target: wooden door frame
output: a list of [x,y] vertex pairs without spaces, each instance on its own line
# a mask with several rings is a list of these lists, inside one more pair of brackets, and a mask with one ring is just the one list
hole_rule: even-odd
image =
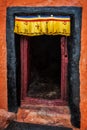
[[28,106],[29,104],[36,105],[43,105],[41,104],[48,106],[54,106],[63,105],[67,105],[67,73],[68,59],[67,44],[67,38],[63,36],[61,36],[61,98],[59,99],[51,100],[43,99],[35,98],[31,98],[27,96],[27,89],[29,88],[27,88],[29,84],[28,79],[29,81],[29,70],[30,62],[29,57],[30,59],[29,54],[29,38],[25,36],[21,36],[20,41],[20,48],[21,64],[21,107],[23,104],[23,106],[27,104]]

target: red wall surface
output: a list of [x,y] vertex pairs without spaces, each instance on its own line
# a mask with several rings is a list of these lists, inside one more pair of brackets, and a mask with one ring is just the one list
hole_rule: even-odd
[[7,7],[16,6],[79,6],[83,8],[82,17],[82,22],[81,39],[81,49],[80,66],[79,64],[80,72],[80,101],[81,119],[81,130],[87,130],[87,0],[0,0],[0,108],[8,109],[7,106],[7,73],[7,58],[6,41],[6,9]]

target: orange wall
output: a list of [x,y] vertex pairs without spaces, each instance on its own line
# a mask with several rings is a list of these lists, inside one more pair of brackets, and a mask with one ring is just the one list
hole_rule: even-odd
[[81,40],[81,53],[80,66],[80,94],[81,100],[80,104],[81,112],[81,130],[87,130],[87,72],[86,74],[87,70],[87,0],[7,0],[7,2],[6,4],[6,0],[0,0],[0,108],[4,108],[7,109],[7,78],[6,80],[7,74],[7,67],[6,54],[7,56],[6,49],[6,16],[6,7],[13,6],[81,6],[83,8],[82,19],[82,23]]
[[6,10],[5,12],[6,9],[5,8],[6,4],[2,1],[4,0],[0,0],[0,108],[7,108],[7,78],[6,80],[7,75],[7,71],[6,67],[7,69],[6,64],[6,32],[5,34],[6,28],[6,24],[5,26],[6,20]]

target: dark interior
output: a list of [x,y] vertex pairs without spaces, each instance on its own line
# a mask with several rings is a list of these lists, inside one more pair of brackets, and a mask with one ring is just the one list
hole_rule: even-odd
[[61,95],[60,96],[61,92],[61,51],[60,40],[60,36],[49,36],[43,35],[41,36],[37,36],[31,37],[29,38],[30,50],[29,48],[30,62],[29,60],[30,66],[29,70],[30,76],[28,90],[28,97],[36,98],[47,99],[51,100],[54,99],[59,99]]

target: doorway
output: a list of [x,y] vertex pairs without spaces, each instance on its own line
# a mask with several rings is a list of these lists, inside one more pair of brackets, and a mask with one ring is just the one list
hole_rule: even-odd
[[38,36],[30,38],[30,53],[29,51],[30,59],[30,77],[28,91],[28,96],[34,98],[46,99],[48,100],[59,99],[61,95],[61,62],[61,49],[60,38],[55,36],[46,36],[42,35],[44,36]]
[[[49,15],[50,14],[58,15],[62,14],[67,15],[71,17],[71,36],[67,39],[68,43],[67,45],[68,47],[68,94],[69,96],[68,101],[71,112],[71,121],[74,125],[78,127],[80,124],[80,110],[79,106],[80,98],[80,87],[79,68],[80,53],[81,39],[81,28],[82,12],[82,8],[80,7],[70,7],[66,6],[68,7],[8,7],[7,10],[7,15],[6,28],[6,32],[7,50],[7,72],[8,96],[8,110],[13,112],[17,112],[18,108],[20,107],[20,103],[23,98],[23,95],[20,99],[20,91],[21,86],[19,83],[20,79],[20,75],[18,79],[18,74],[20,74],[20,65],[19,61],[20,61],[19,57],[20,55],[20,51],[19,47],[18,47],[20,42],[14,41],[17,40],[19,41],[20,38],[18,39],[15,38],[14,29],[14,17],[15,15],[26,14],[26,13],[31,15],[34,14],[42,14],[44,13]],[[63,92],[64,91],[60,92],[63,93]],[[63,97],[62,98],[63,100]]]
[[67,104],[67,93],[68,89],[67,78],[67,70],[68,60],[67,45],[67,41],[66,37],[59,36],[55,36],[49,35],[51,36],[43,35],[41,36],[36,36],[30,37],[22,36],[20,39],[20,44],[21,68],[21,105],[23,102],[23,105],[28,103],[31,104],[42,104],[47,105],[47,104],[51,105],[53,104],[58,105],[63,104]]

